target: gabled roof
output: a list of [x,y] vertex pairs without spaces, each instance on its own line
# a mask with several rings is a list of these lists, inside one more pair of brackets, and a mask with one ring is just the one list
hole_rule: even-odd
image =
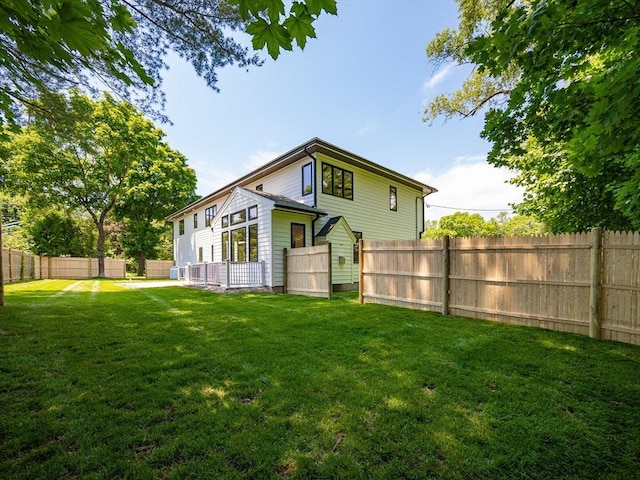
[[341,226],[349,236],[352,242],[356,243],[356,238],[346,220],[343,216],[331,217],[327,222],[322,228],[316,235],[316,239],[324,239],[328,241],[334,232],[338,230]]
[[207,204],[213,203],[218,198],[230,194],[235,187],[242,187],[301,159],[306,157],[313,158],[313,153],[321,153],[387,178],[401,184],[420,189],[425,196],[438,190],[423,183],[363,158],[316,137],[283,154],[259,168],[243,176],[229,184],[203,197],[166,217],[166,220],[174,220],[186,213],[200,208]]

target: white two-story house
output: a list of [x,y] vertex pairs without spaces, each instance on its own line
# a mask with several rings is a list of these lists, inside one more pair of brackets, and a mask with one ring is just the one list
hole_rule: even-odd
[[284,285],[284,249],[318,245],[330,242],[335,260],[332,280],[334,287],[349,288],[358,282],[357,243],[359,238],[374,240],[419,239],[424,226],[424,197],[436,191],[432,187],[372,162],[320,139],[314,138],[222,188],[202,198],[167,217],[174,224],[174,259],[178,267],[193,264],[259,263],[262,269],[262,283],[278,292]]

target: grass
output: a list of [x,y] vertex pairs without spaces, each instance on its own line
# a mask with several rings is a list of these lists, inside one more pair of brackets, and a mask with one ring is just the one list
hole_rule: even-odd
[[640,348],[573,335],[373,305],[359,305],[354,294],[338,294],[334,301],[270,294],[219,295],[179,287],[127,290],[110,281],[34,281],[7,287],[5,308],[0,311],[0,470],[3,479],[64,478],[175,478],[267,479],[346,478],[355,479],[640,478]]

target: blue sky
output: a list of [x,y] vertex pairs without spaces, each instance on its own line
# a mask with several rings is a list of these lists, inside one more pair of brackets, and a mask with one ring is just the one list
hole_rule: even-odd
[[[445,66],[437,71],[428,62],[424,48],[437,31],[457,25],[457,9],[453,0],[338,0],[338,16],[323,15],[316,23],[317,39],[310,40],[305,49],[285,52],[275,61],[262,52],[266,64],[249,70],[228,67],[218,72],[219,93],[209,89],[188,64],[175,57],[170,58],[170,70],[164,75],[164,89],[167,95],[167,113],[174,125],[164,125],[170,145],[184,153],[197,173],[199,194],[205,195],[310,139],[318,137],[375,162],[436,187],[440,192],[427,197],[427,204],[466,209],[509,209],[508,203],[520,201],[521,191],[504,183],[509,174],[488,165],[485,160],[489,145],[479,137],[483,117],[445,122],[438,120],[432,126],[422,121],[424,105],[438,93],[455,90],[469,71]],[[427,209],[427,218],[435,219],[455,211],[434,206]],[[497,215],[498,211],[480,211],[487,218]]]

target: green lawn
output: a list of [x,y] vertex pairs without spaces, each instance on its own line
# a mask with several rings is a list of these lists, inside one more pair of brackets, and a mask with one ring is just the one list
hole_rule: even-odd
[[6,286],[6,307],[0,310],[0,478],[74,478],[222,478],[466,479],[529,478],[640,478],[640,348],[573,335],[373,305],[358,305],[355,294],[338,294],[333,301],[282,295],[258,294],[219,295],[180,287],[128,290],[107,281],[42,281]]

